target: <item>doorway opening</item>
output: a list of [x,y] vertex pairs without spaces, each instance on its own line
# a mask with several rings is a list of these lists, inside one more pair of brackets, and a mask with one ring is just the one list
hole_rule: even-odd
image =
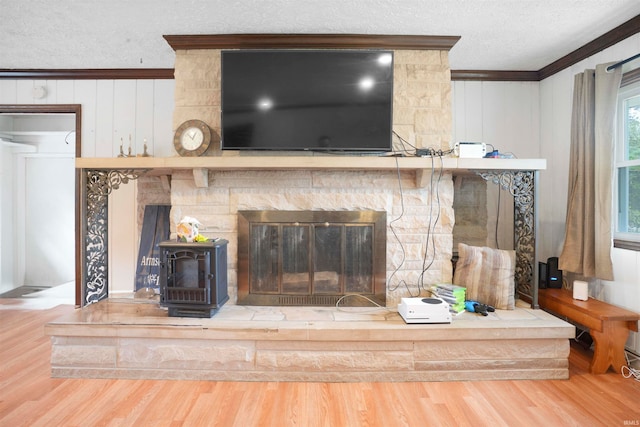
[[78,185],[80,181],[75,166],[75,158],[81,156],[81,105],[76,104],[60,105],[0,105],[0,197],[3,205],[0,214],[0,294],[7,296],[15,294],[72,299],[78,306],[80,301],[80,281],[78,263],[80,246],[77,240],[79,225]]

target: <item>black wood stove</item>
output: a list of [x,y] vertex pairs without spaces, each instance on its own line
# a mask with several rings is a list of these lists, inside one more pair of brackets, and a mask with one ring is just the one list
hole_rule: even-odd
[[228,299],[227,278],[227,240],[219,239],[215,241],[189,243],[172,241],[166,241],[159,244],[161,251],[160,294],[160,304],[168,308],[169,317],[212,317]]

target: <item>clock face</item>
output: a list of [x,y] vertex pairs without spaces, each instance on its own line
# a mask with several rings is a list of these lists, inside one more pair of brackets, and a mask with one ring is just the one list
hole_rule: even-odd
[[200,120],[190,120],[181,124],[176,131],[174,138],[174,146],[179,155],[184,156],[199,156],[205,153],[208,149],[211,142],[212,135],[211,130],[206,123]]
[[204,140],[204,136],[203,132],[200,128],[196,127],[190,127],[185,130],[181,137],[181,143],[185,150],[193,151],[198,149],[202,144]]

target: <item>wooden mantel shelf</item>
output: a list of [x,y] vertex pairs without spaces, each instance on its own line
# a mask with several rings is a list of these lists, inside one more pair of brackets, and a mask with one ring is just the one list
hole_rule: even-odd
[[440,158],[422,157],[360,156],[216,156],[214,157],[141,157],[119,158],[98,158],[94,157],[76,158],[76,168],[89,169],[196,169],[200,168],[222,170],[261,170],[332,169],[365,170],[406,169],[413,170],[439,168],[450,170],[546,170],[546,159],[479,159],[448,157],[442,159],[442,165]]
[[432,169],[448,171],[458,174],[484,170],[509,170],[513,171],[526,170],[546,170],[546,159],[477,159],[448,157],[444,159],[427,157],[353,156],[217,156],[215,157],[141,157],[119,158],[76,158],[76,168],[81,169],[110,170],[146,169],[150,175],[170,175],[173,170],[193,170],[196,182],[202,183],[203,171],[208,170],[396,170],[416,170],[416,182],[418,186],[424,186],[425,173]]

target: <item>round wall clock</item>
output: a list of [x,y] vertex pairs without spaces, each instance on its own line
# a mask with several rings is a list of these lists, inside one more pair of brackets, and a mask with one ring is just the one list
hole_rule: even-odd
[[174,147],[180,156],[200,156],[208,149],[211,142],[211,130],[207,124],[200,120],[190,120],[181,124],[176,131],[174,137]]

